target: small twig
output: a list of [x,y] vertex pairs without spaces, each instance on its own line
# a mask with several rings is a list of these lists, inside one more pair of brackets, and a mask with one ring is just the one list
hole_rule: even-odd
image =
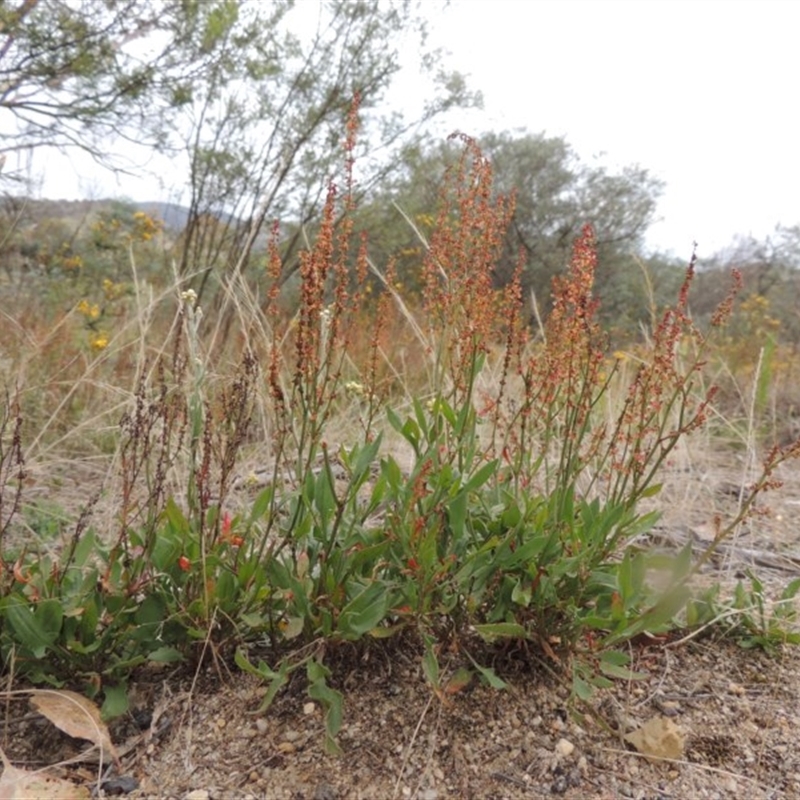
[[[704,771],[732,778],[744,780],[762,789],[774,792],[780,792],[780,790],[773,786],[769,786],[761,783],[755,778],[742,773],[733,772],[725,769],[682,759],[675,759],[659,756],[657,761],[660,763],[671,764],[684,767],[697,768]],[[614,748],[599,746],[597,750],[603,752],[633,757],[641,759],[648,759],[653,757],[633,750],[622,750]],[[786,796],[782,791],[781,795]]]
[[407,746],[406,750],[393,792],[393,798],[397,797],[406,767],[410,758],[412,749],[420,730],[421,726],[433,700],[434,695],[432,691],[429,695],[427,702],[422,712],[409,742]]
[[502,772],[495,771],[490,773],[490,777],[500,780],[503,780],[513,784],[527,789],[531,788],[524,780]]

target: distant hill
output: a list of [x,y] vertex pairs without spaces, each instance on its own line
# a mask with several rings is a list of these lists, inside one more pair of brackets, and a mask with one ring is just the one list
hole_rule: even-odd
[[190,208],[172,203],[168,203],[153,201],[148,202],[139,202],[131,204],[138,210],[146,213],[153,217],[159,218],[163,222],[166,229],[176,232],[182,231],[186,226],[189,216]]
[[116,205],[122,204],[160,219],[167,230],[177,233],[185,228],[189,215],[189,208],[174,203],[154,201],[142,202],[133,202],[123,198],[107,198],[92,200],[69,200],[35,199],[27,197],[8,195],[0,200],[1,212],[4,216],[34,223],[46,219],[59,219],[67,223],[82,224],[88,218],[100,212],[110,210]]

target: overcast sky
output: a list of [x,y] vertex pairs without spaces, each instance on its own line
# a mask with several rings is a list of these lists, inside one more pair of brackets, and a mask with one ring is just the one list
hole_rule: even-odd
[[444,27],[436,33],[453,52],[453,65],[471,73],[471,85],[484,91],[486,127],[521,127],[565,136],[585,160],[604,151],[611,166],[637,162],[668,183],[658,211],[663,221],[652,227],[648,242],[654,246],[688,254],[694,239],[705,253],[728,244],[735,234],[767,235],[777,223],[797,225],[800,218],[800,3],[792,0],[574,0],[455,0]]
[[[432,41],[451,51],[446,64],[467,73],[469,86],[484,94],[484,110],[460,116],[452,124],[470,133],[521,128],[565,137],[584,160],[597,156],[612,168],[638,162],[668,184],[647,242],[652,247],[688,256],[695,239],[703,255],[729,244],[736,234],[765,236],[778,224],[800,224],[800,110],[798,106],[800,74],[800,2],[792,0],[453,0],[449,8],[432,16]],[[79,175],[52,160],[42,191],[45,196],[66,197],[116,191],[139,200],[152,199],[156,188],[89,175],[83,165]]]

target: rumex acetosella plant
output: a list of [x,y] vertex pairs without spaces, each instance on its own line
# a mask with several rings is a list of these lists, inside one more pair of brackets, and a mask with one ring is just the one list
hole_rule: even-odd
[[[513,200],[493,196],[490,166],[470,140],[464,140],[463,156],[448,178],[424,266],[424,307],[414,316],[395,291],[390,292],[419,340],[428,393],[408,399],[405,414],[385,404],[387,423],[405,440],[413,456],[407,471],[390,452],[380,459],[374,368],[359,375],[371,409],[361,442],[339,454],[345,480],[341,487],[322,441],[323,467],[312,474],[301,465],[302,487],[292,496],[287,524],[275,518],[267,569],[271,574],[275,642],[299,636],[352,640],[413,631],[425,645],[425,672],[436,686],[440,680],[438,653],[462,652],[489,682],[497,680],[470,653],[480,641],[528,640],[556,660],[574,653],[575,690],[584,694],[605,680],[597,674],[627,675],[625,654],[606,649],[640,633],[668,629],[686,605],[692,566],[688,548],[669,565],[668,590],[656,595],[644,579],[653,562],[625,546],[650,528],[658,515],[640,511],[640,502],[658,494],[657,473],[680,439],[704,424],[714,390],[702,394],[699,373],[711,339],[696,328],[688,314],[688,296],[694,273],[693,259],[675,305],[665,310],[620,406],[614,408],[607,399],[618,370],[608,363],[606,338],[596,322],[597,303],[592,294],[596,257],[592,228],[586,227],[577,240],[567,274],[555,283],[554,303],[540,339],[532,339],[525,324],[518,280],[496,289],[492,272]],[[341,373],[315,360],[329,323],[321,313],[313,328],[313,347],[298,351],[291,392],[298,398],[298,369],[309,362],[314,398],[334,398],[341,389]],[[323,433],[323,414],[293,416],[299,407],[280,389],[274,365],[272,383],[282,417],[304,431],[312,420]],[[737,289],[737,280],[713,319],[711,333],[726,321]],[[773,451],[765,464],[765,480],[793,450]],[[340,355],[323,346],[327,364],[345,365],[347,344],[342,338]],[[739,523],[733,520],[718,536],[714,548]],[[377,323],[371,334],[375,348],[380,336]],[[767,485],[755,484],[754,496]]]
[[[665,630],[684,612],[691,623],[704,609],[690,603],[691,549],[658,564],[628,545],[652,526],[658,516],[641,505],[658,494],[658,472],[680,440],[704,424],[714,390],[703,392],[700,372],[713,335],[731,311],[736,282],[705,335],[687,312],[695,261],[691,261],[675,305],[664,311],[629,381],[624,381],[598,320],[593,288],[597,256],[591,226],[578,235],[566,273],[555,282],[552,308],[536,336],[527,321],[518,273],[507,286],[498,286],[494,273],[514,199],[493,193],[491,166],[468,137],[444,184],[434,231],[426,247],[421,305],[402,297],[391,264],[383,273],[368,259],[367,242],[354,233],[352,153],[358,124],[354,111],[347,124],[345,181],[341,193],[331,184],[314,242],[300,258],[298,308],[288,317],[282,307],[279,228],[268,244],[266,302],[244,304],[242,357],[227,380],[211,381],[202,343],[202,313],[190,291],[177,291],[179,310],[168,341],[151,363],[140,365],[130,409],[122,420],[116,464],[119,504],[110,535],[97,533],[83,516],[60,559],[3,549],[0,648],[7,664],[35,679],[57,681],[77,675],[118,701],[130,670],[146,662],[235,653],[238,665],[271,681],[266,704],[296,670],[305,670],[310,695],[325,707],[330,749],[341,721],[341,695],[332,688],[326,655],[340,643],[411,637],[421,646],[425,674],[437,692],[462,686],[464,665],[494,686],[503,681],[483,664],[485,648],[507,640],[522,642],[558,664],[570,664],[575,692],[584,696],[607,675],[629,675],[626,655],[613,647],[641,633]],[[241,474],[242,455],[258,426],[265,432],[271,472],[244,507],[232,497],[251,482]],[[718,524],[715,548],[746,515],[782,460],[800,455],[800,443],[771,451],[736,520]],[[416,339],[416,376],[405,384],[388,333],[405,325]],[[4,450],[3,513],[15,507],[14,463],[22,448],[14,437]],[[670,574],[657,593],[645,579],[654,566]],[[338,418],[354,403],[358,409],[344,435]],[[374,278],[384,288],[375,302],[362,290]],[[248,646],[260,643],[258,665]]]

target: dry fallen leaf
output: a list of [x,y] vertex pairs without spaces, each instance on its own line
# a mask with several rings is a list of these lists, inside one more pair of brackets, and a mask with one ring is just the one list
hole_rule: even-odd
[[90,800],[91,794],[87,787],[78,786],[68,781],[48,776],[41,771],[34,772],[13,767],[6,758],[5,754],[0,751],[3,763],[3,772],[0,778],[0,800],[29,800],[33,798],[40,800]]
[[31,694],[31,701],[38,711],[61,730],[71,736],[93,742],[99,749],[103,758],[110,756],[116,764],[119,764],[119,756],[112,742],[107,728],[101,717],[99,709],[92,702],[82,695],[66,690],[33,690]]
[[651,719],[641,727],[624,737],[636,750],[652,761],[663,759],[677,760],[683,756],[685,741],[683,730],[667,717],[659,716]]

